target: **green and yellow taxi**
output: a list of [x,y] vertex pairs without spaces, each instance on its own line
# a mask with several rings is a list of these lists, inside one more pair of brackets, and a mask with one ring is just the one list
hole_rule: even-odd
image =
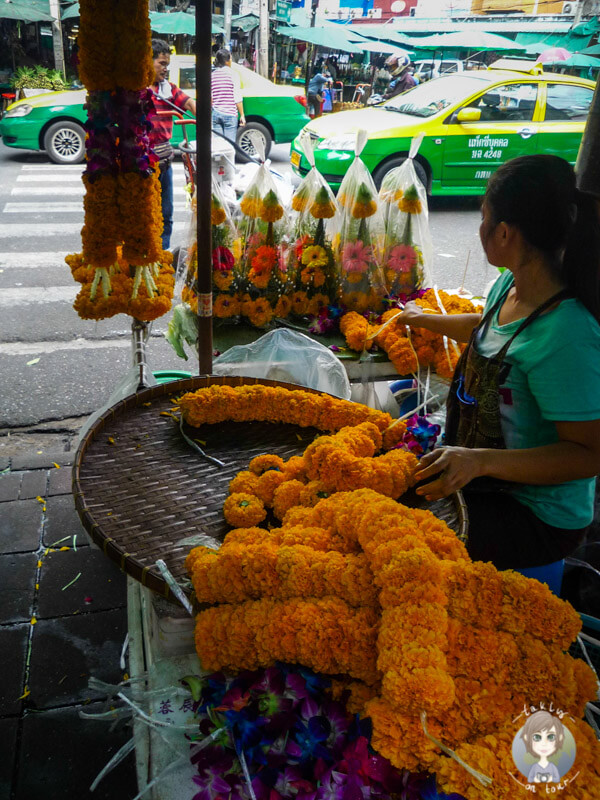
[[[559,155],[575,163],[595,87],[593,81],[543,71],[541,65],[503,60],[487,68],[437,78],[373,107],[328,115],[312,120],[304,129],[314,143],[316,165],[333,188],[337,189],[354,156],[356,130],[365,129],[368,137],[361,156],[379,187],[387,172],[406,160],[413,137],[423,133],[424,137],[415,161],[417,173],[431,195],[478,195],[484,193],[488,178],[503,162],[518,156],[538,153]],[[291,160],[294,170],[303,177],[310,167],[298,136],[291,145]]]
[[[84,107],[86,90],[67,90],[30,97],[11,104],[0,121],[0,131],[4,144],[10,147],[33,150],[45,150],[54,162],[65,164],[80,163],[84,157],[85,132],[83,126],[86,120]],[[233,68],[240,76],[247,126],[238,129],[238,145],[249,154],[254,154],[254,148],[249,133],[252,129],[262,136],[267,154],[273,142],[290,142],[309,120],[297,87],[277,85],[241,65],[233,64]],[[195,96],[195,56],[176,55],[171,58],[169,79],[191,96]],[[173,144],[178,144],[182,138],[182,126],[174,126]]]

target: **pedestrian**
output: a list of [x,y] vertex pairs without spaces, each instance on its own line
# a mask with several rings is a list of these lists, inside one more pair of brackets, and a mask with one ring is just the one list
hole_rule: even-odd
[[226,49],[220,49],[215,56],[215,65],[212,75],[211,93],[212,111],[212,128],[235,144],[237,132],[239,115],[239,125],[244,126],[246,122],[244,112],[239,74],[231,68],[231,53]]
[[468,343],[456,367],[447,402],[446,445],[422,457],[416,480],[427,482],[415,491],[433,501],[463,488],[469,516],[469,553],[474,560],[490,561],[499,569],[536,567],[561,560],[580,545],[593,518],[596,476],[600,469],[600,227],[597,200],[576,190],[574,170],[568,162],[551,154],[520,157],[503,164],[490,179],[482,207],[480,238],[489,263],[505,269],[489,293],[483,314],[426,314],[413,302],[407,303],[398,321]]
[[400,94],[417,85],[416,80],[410,72],[411,61],[409,56],[402,51],[392,55],[386,60],[385,65],[390,72],[392,79],[384,96],[384,100],[390,99]]
[[317,71],[309,81],[307,93],[307,104],[309,115],[318,118],[321,114],[321,109],[323,101],[323,88],[332,81],[327,72],[319,72]]
[[164,250],[169,250],[173,224],[173,179],[172,162],[174,157],[173,148],[170,142],[173,128],[173,118],[169,115],[159,115],[158,112],[171,112],[175,106],[183,111],[190,111],[195,117],[196,111],[196,102],[168,80],[168,70],[170,62],[170,47],[164,40],[152,39],[152,50],[155,75],[155,80],[151,88],[153,95],[154,110],[148,115],[153,127],[149,135],[150,143],[159,160],[159,178],[161,185],[161,196],[163,223],[162,244]]

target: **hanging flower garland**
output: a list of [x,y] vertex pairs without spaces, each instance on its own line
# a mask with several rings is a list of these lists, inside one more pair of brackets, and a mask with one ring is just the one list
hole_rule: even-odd
[[88,91],[86,133],[86,169],[82,179],[87,190],[84,200],[85,221],[82,231],[83,254],[66,257],[74,278],[83,284],[74,305],[82,318],[99,319],[123,312],[146,322],[162,315],[170,308],[174,285],[171,254],[163,251],[161,244],[162,219],[159,182],[156,167],[157,160],[149,146],[151,92],[146,88],[154,79],[147,0],[134,0],[124,3],[113,0],[81,0],[80,75]]

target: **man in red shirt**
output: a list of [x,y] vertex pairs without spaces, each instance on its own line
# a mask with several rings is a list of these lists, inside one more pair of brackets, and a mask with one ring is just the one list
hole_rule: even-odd
[[176,86],[168,81],[168,69],[170,61],[170,47],[164,40],[152,39],[152,46],[155,75],[155,81],[152,86],[155,113],[150,113],[149,118],[153,126],[149,136],[151,145],[159,159],[163,222],[162,245],[164,250],[169,249],[173,223],[173,173],[171,163],[173,159],[173,149],[170,143],[173,126],[172,116],[157,114],[161,111],[173,111],[172,104],[183,111],[189,111],[196,116],[196,102]]

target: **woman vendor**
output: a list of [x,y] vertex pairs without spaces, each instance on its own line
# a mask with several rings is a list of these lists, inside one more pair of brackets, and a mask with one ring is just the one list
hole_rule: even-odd
[[600,471],[600,227],[596,200],[577,191],[574,171],[567,161],[554,156],[538,155],[518,158],[502,165],[490,180],[482,206],[481,241],[490,264],[506,268],[491,289],[483,314],[446,315],[427,313],[413,302],[406,304],[401,321],[468,343],[457,366],[448,398],[445,445],[422,458],[417,475],[417,492],[432,501],[463,488],[469,514],[469,553],[474,560],[491,561],[499,569],[539,566],[561,559],[578,547],[593,517],[595,477]]

